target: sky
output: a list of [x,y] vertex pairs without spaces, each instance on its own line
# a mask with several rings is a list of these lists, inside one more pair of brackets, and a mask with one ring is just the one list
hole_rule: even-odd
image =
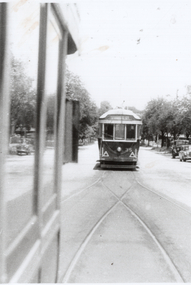
[[[80,15],[79,38],[79,49],[75,54],[67,56],[67,65],[72,72],[80,77],[85,87],[88,91],[93,101],[99,106],[101,101],[109,101],[112,107],[121,106],[133,106],[142,111],[151,99],[162,97],[173,99],[177,96],[181,97],[187,93],[187,86],[191,85],[191,0],[185,0],[90,0],[76,0]],[[37,69],[39,14],[38,1],[26,0],[21,0],[11,5],[11,47],[14,55],[27,63],[27,68],[30,75]],[[54,43],[49,50],[50,54],[49,70],[52,74],[51,79],[47,84],[52,85],[54,90],[56,83],[56,65],[58,53],[58,41],[53,40],[57,38],[57,31],[52,30],[50,37],[50,43]],[[66,2],[75,2],[70,0],[59,0]],[[56,51],[54,59],[54,48]]]
[[187,93],[187,86],[191,84],[191,0],[167,0],[163,1],[159,0],[149,0],[87,1],[79,1],[77,3],[80,13],[80,40],[79,51],[67,58],[67,63],[70,70],[79,76],[95,102],[99,106],[100,102],[105,100],[110,102],[113,107],[124,105],[127,106],[133,106],[141,110],[145,108],[149,100],[163,96],[169,99],[175,98],[177,94],[180,97]]

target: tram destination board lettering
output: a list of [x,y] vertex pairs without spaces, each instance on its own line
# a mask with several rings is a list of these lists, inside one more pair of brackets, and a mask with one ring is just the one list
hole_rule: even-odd
[[109,115],[111,116],[107,116],[107,119],[112,120],[120,120],[120,121],[122,120],[127,121],[134,120],[136,119],[132,116],[123,116],[125,115],[121,116],[113,116]]

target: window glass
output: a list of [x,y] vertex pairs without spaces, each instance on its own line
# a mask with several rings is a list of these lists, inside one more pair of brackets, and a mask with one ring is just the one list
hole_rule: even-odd
[[115,127],[115,139],[118,140],[124,140],[125,138],[125,125],[119,124],[120,125],[116,124]]
[[46,96],[47,110],[46,123],[45,148],[43,158],[43,206],[45,206],[49,201],[54,192],[54,173],[55,151],[55,141],[56,107],[57,89],[58,67],[59,45],[59,32],[57,29],[57,25],[51,10],[50,19],[48,23],[47,46],[47,58],[46,62],[47,66],[46,71]]
[[113,140],[113,125],[111,124],[105,124],[104,127],[104,139],[111,140]]
[[137,139],[140,139],[141,137],[141,125],[138,125],[137,128]]
[[128,139],[135,139],[135,135],[136,125],[130,124],[131,125],[126,125],[127,130],[126,137]]
[[11,2],[10,33],[11,64],[10,73],[10,122],[9,145],[9,152],[6,160],[5,169],[5,194],[7,215],[6,220],[7,233],[6,240],[7,246],[12,242],[27,224],[35,213],[34,210],[34,166],[36,129],[35,131],[36,103],[36,88],[38,64],[39,22],[40,11],[38,2],[28,6],[24,1],[18,10],[17,4]]
[[102,135],[102,125],[103,124],[99,123],[99,131],[98,136],[101,137]]

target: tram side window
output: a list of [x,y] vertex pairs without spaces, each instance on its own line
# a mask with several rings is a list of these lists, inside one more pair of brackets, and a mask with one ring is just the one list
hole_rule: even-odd
[[127,139],[135,139],[135,135],[136,125],[134,125],[131,124],[126,126],[127,128],[126,140]]
[[138,125],[137,128],[137,139],[140,139],[141,137],[141,125]]
[[113,125],[111,124],[105,124],[104,127],[104,139],[111,140],[113,140]]
[[98,136],[101,137],[102,135],[102,125],[103,124],[99,123]]
[[125,136],[125,125],[120,124],[116,124],[115,127],[115,139],[118,140],[124,140]]

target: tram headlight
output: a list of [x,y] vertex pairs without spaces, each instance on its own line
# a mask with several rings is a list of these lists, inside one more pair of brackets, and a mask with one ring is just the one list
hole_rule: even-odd
[[121,147],[117,147],[117,151],[120,152],[122,151]]

